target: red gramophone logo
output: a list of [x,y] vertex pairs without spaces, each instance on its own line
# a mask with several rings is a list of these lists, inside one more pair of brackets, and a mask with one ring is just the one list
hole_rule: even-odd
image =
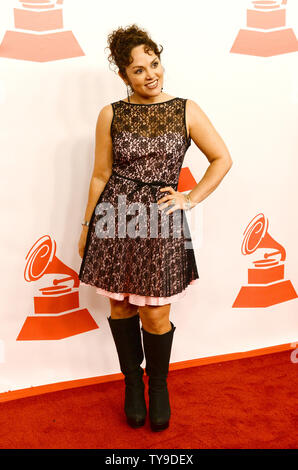
[[286,26],[286,8],[287,0],[278,1],[258,0],[250,2],[250,6],[246,12],[246,27],[241,29],[238,33],[230,52],[234,53],[250,55],[262,57],[268,57],[298,51],[298,43],[293,29]]
[[[249,255],[253,253],[257,250],[260,258],[252,261],[253,267],[248,268],[248,285],[242,286],[232,307],[237,308],[248,308],[266,307],[297,298],[297,294],[290,280],[284,278],[284,267],[286,256],[286,250],[270,236],[268,232],[268,221],[261,212],[250,222],[244,233],[244,239],[241,248],[242,255]],[[268,252],[268,248],[274,251]],[[259,251],[263,249],[263,253]]]
[[72,32],[63,30],[63,0],[51,1],[53,0],[19,0],[20,3],[18,7],[14,8],[14,23],[15,29],[6,31],[2,42],[0,46],[0,56],[2,57],[39,62],[44,62],[82,56],[85,55]]
[[[57,340],[99,328],[87,309],[79,307],[79,293],[78,289],[80,281],[76,272],[67,266],[55,256],[56,248],[56,243],[47,235],[42,237],[35,243],[26,256],[27,262],[24,273],[24,277],[27,282],[37,281],[44,276],[48,285],[49,282],[49,274],[51,276],[50,285],[39,289],[40,294],[34,296],[34,314],[28,316],[16,340]],[[56,277],[61,274],[61,278]],[[67,284],[71,281],[71,285]]]

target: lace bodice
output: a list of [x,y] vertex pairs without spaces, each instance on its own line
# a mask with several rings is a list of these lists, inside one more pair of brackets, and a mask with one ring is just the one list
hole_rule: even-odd
[[187,135],[185,116],[186,108],[186,99],[177,97],[161,103],[141,104],[128,103],[122,100],[112,103],[114,114],[111,126],[111,133],[113,144],[113,170],[124,176],[139,178],[147,182],[160,178],[173,186],[177,186],[179,175],[185,154],[192,141]]

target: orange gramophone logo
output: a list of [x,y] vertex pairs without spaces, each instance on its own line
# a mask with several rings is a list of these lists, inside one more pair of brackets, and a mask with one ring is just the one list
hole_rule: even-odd
[[63,0],[51,1],[53,0],[19,0],[20,5],[14,9],[14,22],[15,30],[7,30],[0,46],[0,57],[2,57],[39,62],[44,62],[82,56],[85,55],[72,32],[63,30]]
[[241,29],[238,33],[230,52],[234,53],[250,55],[262,57],[268,57],[298,51],[298,43],[293,29],[286,26],[286,8],[287,0],[278,1],[258,0],[250,2],[250,6],[246,12],[246,27]]
[[[46,275],[52,275],[51,284],[39,289],[41,294],[34,296],[34,314],[28,316],[16,340],[57,340],[99,328],[87,309],[79,309],[79,294],[78,289],[80,281],[77,273],[62,262],[55,256],[56,248],[56,243],[47,235],[40,238],[29,251],[26,257],[28,259],[24,273],[24,277],[27,282],[31,282],[36,281]],[[57,279],[56,274],[64,276]],[[72,285],[67,284],[70,281]]]
[[[244,237],[241,249],[242,255],[249,255],[258,250],[258,259],[252,261],[253,267],[248,268],[248,285],[242,286],[232,307],[237,308],[241,307],[248,308],[266,307],[297,298],[297,294],[290,280],[284,278],[285,272],[284,272],[286,253],[284,247],[274,240],[268,233],[268,221],[261,212],[248,225],[244,232]],[[274,250],[270,252],[266,251],[269,248]]]

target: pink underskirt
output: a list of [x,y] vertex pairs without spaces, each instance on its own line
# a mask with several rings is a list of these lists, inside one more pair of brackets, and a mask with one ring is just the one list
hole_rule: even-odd
[[[124,300],[124,298],[128,296],[128,302],[135,305],[139,306],[150,305],[158,306],[167,304],[175,302],[179,300],[185,296],[190,285],[197,284],[199,281],[199,279],[194,279],[196,280],[191,281],[189,285],[181,292],[177,294],[167,297],[161,297],[145,296],[129,293],[116,293],[110,292],[101,288],[96,287],[96,293],[109,297],[116,300]],[[91,286],[81,281],[80,281],[80,284]]]

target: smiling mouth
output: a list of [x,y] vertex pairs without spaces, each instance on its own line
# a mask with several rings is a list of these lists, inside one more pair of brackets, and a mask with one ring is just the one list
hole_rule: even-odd
[[150,83],[145,85],[147,88],[155,88],[158,84],[158,79],[156,79],[156,80]]

